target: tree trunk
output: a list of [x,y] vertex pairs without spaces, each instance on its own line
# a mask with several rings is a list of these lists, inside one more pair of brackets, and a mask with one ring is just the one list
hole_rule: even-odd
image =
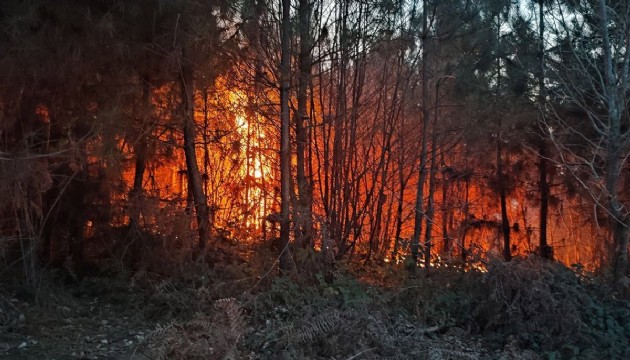
[[470,181],[468,175],[465,179],[465,192],[464,215],[464,226],[461,237],[461,252],[462,264],[465,266],[467,259],[467,252],[465,244],[466,238],[470,224],[469,223],[469,199]]
[[[424,250],[425,270],[429,272],[431,264],[432,234],[434,218],[434,206],[435,198],[434,194],[435,190],[436,174],[436,154],[437,144],[436,146],[437,138],[433,131],[431,149],[431,157],[429,169],[429,188],[427,209],[426,216],[426,224]],[[437,117],[437,113],[433,115]]]
[[611,136],[607,148],[607,159],[605,179],[605,186],[608,197],[607,208],[613,241],[613,279],[615,283],[620,285],[620,288],[624,288],[623,281],[628,273],[628,230],[630,223],[628,216],[624,214],[625,208],[619,199],[619,173],[622,165],[620,143],[621,143],[620,132],[612,129],[620,124],[620,112],[609,109],[609,116],[611,121]]
[[542,132],[545,123],[544,119],[545,113],[545,86],[544,82],[545,78],[544,73],[544,24],[544,2],[540,0],[539,5],[539,48],[540,65],[538,78],[539,96],[538,95],[540,117],[538,126],[541,132],[539,142],[539,162],[538,166],[539,174],[539,180],[538,189],[540,196],[540,231],[539,248],[540,256],[546,259],[553,259],[553,253],[551,248],[548,244],[547,239],[548,204],[549,204],[550,190],[547,178],[548,157],[547,146],[544,135]]
[[[445,171],[443,171],[442,175],[442,230],[443,246],[442,253],[445,255],[450,255],[450,249],[451,247],[448,229],[449,211],[449,203],[447,199],[448,193],[449,184],[449,180]],[[446,166],[444,159],[444,153],[442,153],[441,160],[442,166]],[[452,221],[452,216],[450,218]]]
[[280,243],[281,250],[280,259],[280,267],[281,271],[289,270],[290,266],[289,241],[290,235],[290,178],[290,124],[289,101],[290,73],[290,52],[291,34],[290,11],[290,0],[282,0],[282,14],[281,57],[280,72],[281,92],[280,96],[281,106],[281,142],[280,146],[281,188],[281,220]]
[[403,219],[403,215],[404,195],[407,184],[407,180],[404,173],[405,168],[404,165],[404,140],[401,136],[401,146],[400,151],[401,151],[399,159],[400,163],[398,169],[398,174],[399,186],[397,200],[396,219],[396,223],[394,237],[394,246],[391,255],[392,261],[396,261],[398,254],[401,238],[400,238],[402,231]]
[[[381,172],[381,183],[376,197],[377,199],[376,210],[374,213],[374,218],[370,222],[371,226],[369,240],[369,247],[367,257],[365,263],[367,264],[370,260],[372,253],[378,253],[379,246],[379,242],[378,238],[381,233],[382,225],[383,207],[386,200],[385,190],[387,183],[387,176],[389,168],[389,156],[388,156],[390,145],[388,139],[382,153],[379,165],[379,169]],[[373,211],[369,213],[372,215]],[[386,133],[384,136],[388,136]]]
[[422,104],[423,108],[422,115],[422,122],[423,120],[421,139],[421,148],[419,170],[419,177],[417,185],[415,208],[414,209],[414,229],[411,247],[412,263],[411,265],[415,268],[418,259],[419,249],[419,242],[422,231],[422,223],[424,216],[424,205],[423,201],[424,185],[426,178],[427,146],[429,122],[428,95],[428,73],[427,69],[428,55],[427,47],[428,33],[428,24],[427,1],[423,1],[423,33],[422,56]]
[[310,31],[311,11],[312,5],[309,0],[300,0],[298,12],[299,20],[300,42],[299,65],[299,73],[297,97],[298,106],[296,120],[296,146],[298,199],[295,211],[295,232],[296,244],[300,247],[305,247],[311,243],[311,233],[312,223],[310,191],[311,185],[310,179],[306,173],[306,152],[305,150],[308,146],[308,127],[305,126],[305,121],[309,120],[308,111],[308,100],[307,93],[310,86],[312,62],[311,57],[311,36]]
[[187,59],[187,53],[185,49],[182,53],[181,72],[181,85],[182,97],[184,108],[184,125],[183,129],[184,137],[184,150],[187,169],[188,182],[192,196],[196,215],[199,237],[199,243],[198,245],[200,253],[203,256],[209,238],[210,230],[210,222],[206,195],[203,190],[203,181],[198,166],[195,146],[196,134],[196,125],[194,115],[194,95],[193,72],[192,65]]
[[[495,112],[497,112],[496,164],[497,168],[497,184],[499,189],[501,216],[501,231],[503,235],[503,256],[506,261],[510,261],[512,257],[511,254],[510,231],[510,226],[507,211],[507,206],[505,177],[503,173],[502,146],[502,121],[501,114],[498,114],[498,109],[495,105]],[[496,106],[501,94],[501,66],[500,47],[501,15],[497,13],[496,35],[497,47],[496,61],[497,81],[496,91],[494,100]]]
[[629,233],[628,229],[630,224],[626,218],[623,222],[619,221],[615,221],[613,225],[614,248],[613,274],[615,283],[619,285],[622,289],[627,287],[624,281],[628,273],[629,268],[628,253],[628,246],[629,244],[628,239]]
[[547,147],[543,139],[540,139],[539,154],[539,183],[540,205],[540,231],[539,248],[540,256],[549,260],[553,259],[553,249],[548,245],[547,238],[547,230],[548,210],[550,194],[550,190],[547,178],[547,162],[548,164],[547,155]]
[[501,144],[502,139],[501,134],[501,122],[499,119],[499,130],[497,140],[496,151],[497,173],[497,177],[500,196],[501,220],[501,229],[503,236],[503,256],[506,261],[510,261],[512,257],[511,253],[510,232],[510,225],[507,212],[507,205],[505,179],[503,172],[502,147]]
[[[123,257],[123,261],[132,266],[138,263],[140,256],[142,240],[140,234],[139,222],[141,211],[141,202],[144,197],[143,190],[143,181],[148,153],[147,144],[147,136],[148,127],[147,120],[149,116],[147,111],[150,111],[151,101],[151,95],[149,82],[145,80],[143,90],[143,110],[142,123],[138,127],[138,136],[134,145],[135,159],[135,168],[133,184],[132,188],[129,193],[129,221],[126,238],[127,243]],[[131,254],[126,257],[127,249],[131,249]]]
[[137,231],[137,227],[139,222],[140,210],[138,202],[143,196],[143,180],[146,167],[147,148],[146,137],[142,136],[135,148],[135,156],[136,156],[134,177],[133,186],[129,193],[129,197],[131,201],[130,214],[129,231]]
[[[606,150],[605,187],[606,194],[608,198],[606,203],[613,240],[613,280],[620,290],[627,290],[626,277],[628,270],[628,234],[630,223],[626,208],[620,199],[621,191],[619,181],[623,166],[623,146],[627,146],[627,140],[623,139],[621,122],[625,104],[625,93],[628,87],[628,53],[626,52],[624,61],[625,65],[624,73],[618,76],[617,61],[613,57],[613,50],[608,29],[609,24],[608,17],[608,8],[604,0],[599,0],[600,26],[603,43],[605,69],[604,92],[608,114],[608,122]],[[630,24],[625,23],[626,31]],[[627,30],[625,36],[629,36]]]

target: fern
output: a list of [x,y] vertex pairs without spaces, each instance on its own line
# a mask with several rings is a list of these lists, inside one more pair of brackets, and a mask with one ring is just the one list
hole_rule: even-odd
[[238,359],[236,347],[246,328],[246,320],[241,307],[235,298],[226,298],[224,299],[215,300],[214,305],[215,309],[222,311],[227,320],[228,330],[228,347],[222,359],[226,360]]
[[310,342],[317,338],[317,337],[330,334],[337,329],[338,325],[342,322],[337,312],[323,314],[312,319],[305,324],[296,329],[292,326],[289,326],[286,330],[283,339],[286,344],[291,343],[305,343]]
[[241,337],[244,332],[246,328],[246,320],[243,314],[241,306],[238,303],[235,298],[228,298],[215,301],[215,308],[223,310],[227,317],[229,325],[229,332],[231,336],[237,340]]
[[174,323],[170,323],[165,326],[157,325],[156,329],[152,332],[151,332],[147,338],[147,341],[158,343],[160,345],[154,348],[155,358],[157,360],[165,360],[170,358],[169,356],[173,347],[178,340],[178,333],[180,329],[178,325]]
[[221,299],[214,302],[215,312],[211,317],[200,312],[190,320],[183,323],[174,323],[164,326],[159,326],[150,334],[150,342],[157,345],[152,348],[153,357],[158,360],[175,359],[191,359],[234,360],[242,358],[239,353],[237,345],[246,328],[246,319],[238,302],[234,299]]
[[452,349],[437,348],[433,348],[429,350],[428,356],[427,360],[447,360],[445,359],[454,360],[466,360],[468,359],[472,360],[479,359],[480,355],[479,353],[462,350]]

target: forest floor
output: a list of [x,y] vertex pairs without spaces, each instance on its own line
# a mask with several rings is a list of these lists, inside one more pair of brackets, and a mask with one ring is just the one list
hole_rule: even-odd
[[430,359],[630,359],[630,302],[616,298],[605,286],[580,276],[559,264],[530,258],[495,265],[488,273],[466,273],[451,269],[438,269],[428,276],[422,274],[412,279],[404,279],[405,267],[377,267],[338,270],[334,280],[328,281],[319,273],[308,276],[292,274],[282,277],[270,274],[254,276],[245,264],[215,266],[202,276],[176,280],[147,274],[88,277],[79,282],[53,270],[44,274],[38,290],[27,289],[5,275],[0,288],[0,359],[108,359],[112,360],[143,359]]
[[157,308],[154,319],[148,312],[154,307],[146,304],[144,294],[136,289],[130,289],[120,280],[108,278],[85,279],[81,284],[64,284],[56,282],[49,283],[39,289],[39,295],[22,287],[13,288],[12,296],[4,303],[5,313],[11,312],[17,315],[17,320],[6,326],[4,333],[0,333],[0,357],[5,356],[9,359],[56,359],[60,360],[81,359],[142,359],[142,354],[138,352],[139,346],[160,320],[167,321],[167,316],[160,318]]

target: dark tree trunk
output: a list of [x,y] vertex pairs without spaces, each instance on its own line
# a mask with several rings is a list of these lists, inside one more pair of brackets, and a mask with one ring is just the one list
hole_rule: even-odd
[[424,184],[426,180],[427,145],[428,139],[429,120],[428,97],[428,52],[427,48],[428,36],[428,26],[427,1],[423,1],[423,32],[422,55],[422,122],[423,120],[421,139],[421,148],[419,170],[419,177],[417,186],[415,207],[414,210],[414,228],[411,246],[412,263],[411,265],[415,268],[418,259],[420,243],[420,238],[422,231],[422,223],[424,219],[424,202],[423,198],[424,192]]
[[311,41],[310,26],[312,6],[309,0],[300,0],[298,9],[300,40],[298,92],[297,97],[298,106],[296,120],[296,145],[298,198],[295,217],[295,232],[296,244],[300,247],[305,247],[311,243],[311,233],[312,223],[311,206],[312,202],[310,198],[311,194],[311,183],[310,178],[306,173],[306,148],[308,148],[308,128],[306,123],[309,118],[308,113],[308,101],[307,92],[310,87],[312,63],[311,56]]
[[540,205],[540,230],[539,249],[541,257],[549,260],[553,259],[553,249],[548,245],[547,238],[547,232],[548,210],[550,194],[550,190],[547,178],[547,167],[548,165],[546,143],[541,139],[539,150],[540,155],[539,164],[539,183]]
[[465,192],[464,215],[464,228],[462,232],[461,239],[461,252],[462,264],[465,266],[467,259],[466,238],[470,224],[469,223],[469,195],[470,181],[467,175],[465,179]]
[[281,188],[281,205],[280,258],[280,270],[289,270],[291,264],[289,251],[290,229],[290,172],[290,124],[289,101],[290,73],[290,52],[291,34],[290,11],[290,0],[282,0],[282,16],[281,55],[280,73],[281,91],[280,97],[281,105],[281,142],[280,146]]
[[547,146],[544,135],[542,132],[545,123],[544,119],[545,113],[545,86],[544,82],[545,78],[544,69],[544,35],[545,31],[544,12],[544,2],[540,0],[539,5],[539,55],[540,65],[538,78],[539,96],[539,128],[541,132],[539,142],[539,178],[540,210],[540,231],[539,248],[540,256],[547,259],[553,259],[553,252],[547,241],[547,232],[548,210],[550,194],[550,190],[547,175],[548,159]]
[[[402,226],[403,218],[402,220],[403,205],[403,201],[401,196],[397,201],[396,216],[396,223],[394,237],[394,244],[391,256],[393,262],[396,259],[398,254],[401,239],[400,238],[402,230]],[[404,193],[404,187],[399,193]]]
[[[387,184],[387,177],[389,166],[389,156],[385,155],[389,153],[390,146],[388,137],[387,144],[384,148],[379,165],[379,168],[381,172],[381,184],[377,193],[377,203],[376,210],[374,213],[374,218],[370,223],[371,225],[369,241],[369,246],[366,263],[368,263],[373,253],[378,253],[379,246],[379,242],[378,238],[381,233],[382,225],[383,207],[386,201],[385,188]],[[370,210],[370,215],[373,215]]]
[[629,243],[628,241],[630,222],[626,219],[622,221],[616,221],[613,226],[614,248],[613,274],[615,282],[621,288],[627,288],[628,285],[623,281],[627,276],[629,270],[628,253],[628,247]]
[[134,147],[135,153],[135,168],[133,186],[129,194],[130,205],[129,210],[129,216],[130,218],[126,237],[129,242],[128,246],[130,246],[131,250],[130,260],[132,264],[137,263],[140,255],[142,238],[140,236],[139,222],[141,210],[141,203],[144,196],[143,182],[148,153],[148,134],[149,126],[148,121],[151,104],[151,88],[148,81],[145,81],[143,92],[143,122],[139,127],[139,133]]
[[[401,151],[400,162],[398,170],[398,174],[399,186],[397,200],[396,217],[396,222],[394,238],[394,245],[391,256],[394,262],[397,258],[400,245],[403,221],[403,213],[404,195],[407,183],[407,181],[404,175],[404,168],[403,163],[404,157],[403,152],[404,146],[404,142]],[[401,140],[402,143],[402,137]]]
[[[605,179],[605,186],[608,197],[607,208],[613,240],[613,277],[615,284],[619,285],[620,290],[626,288],[624,281],[628,272],[628,238],[629,234],[630,220],[626,214],[624,214],[625,209],[619,199],[619,170],[621,166],[620,131],[612,134],[607,149],[607,159]],[[618,111],[609,111],[612,126],[620,126],[620,116]]]
[[[448,194],[449,180],[446,173],[443,170],[442,175],[442,230],[443,246],[442,253],[449,256],[451,247],[448,229],[449,212],[449,203],[447,199]],[[442,153],[441,160],[442,166],[445,166],[444,156]],[[450,218],[452,221],[452,216]]]
[[403,217],[404,197],[409,177],[405,173],[406,167],[404,166],[406,157],[405,135],[404,130],[405,130],[404,115],[401,119],[401,123],[399,129],[399,142],[400,140],[398,159],[398,180],[399,186],[397,200],[395,233],[394,236],[394,247],[392,251],[392,261],[396,261],[400,245],[403,221]]
[[[630,221],[626,207],[620,198],[622,194],[620,179],[624,166],[625,158],[623,149],[628,146],[628,140],[623,138],[626,132],[622,128],[622,119],[626,104],[626,94],[628,87],[628,64],[630,55],[626,52],[623,59],[625,68],[623,74],[619,73],[616,56],[613,52],[614,47],[611,43],[608,12],[611,11],[604,0],[599,0],[599,10],[600,30],[602,34],[605,70],[605,76],[603,93],[605,97],[608,119],[608,127],[606,131],[605,173],[604,177],[605,181],[606,209],[608,213],[613,239],[613,280],[619,291],[627,291],[629,287],[627,283],[628,267],[628,236]],[[625,39],[627,43],[630,30],[630,23],[620,23],[621,26],[625,26]]]
[[[503,235],[503,256],[506,261],[510,261],[512,257],[511,255],[510,226],[507,210],[507,199],[505,179],[503,171],[502,146],[503,137],[502,128],[502,121],[501,114],[498,114],[499,110],[495,105],[495,110],[497,113],[497,127],[496,150],[497,182],[500,198],[501,220],[501,231]],[[496,35],[497,47],[496,61],[497,79],[497,83],[495,97],[494,101],[496,105],[501,95],[501,58],[500,54],[501,26],[501,14],[497,13]]]
[[193,72],[192,65],[187,59],[187,52],[183,51],[182,55],[181,72],[181,85],[182,97],[184,108],[184,149],[186,161],[189,188],[192,195],[196,215],[199,238],[199,246],[200,255],[204,255],[205,248],[209,239],[210,229],[210,224],[207,200],[203,188],[203,181],[198,166],[195,146],[196,136],[196,125],[194,115],[194,95]]
[[[426,224],[424,250],[425,270],[429,272],[431,265],[432,234],[434,218],[434,204],[435,198],[434,194],[435,190],[436,174],[436,160],[437,138],[434,132],[432,136],[431,153],[431,157],[429,171],[429,181],[428,200],[426,216]],[[437,114],[433,115],[437,117]]]
[[499,188],[500,198],[501,220],[501,231],[503,235],[503,256],[506,261],[510,261],[512,257],[511,253],[510,232],[510,225],[507,210],[507,200],[505,178],[503,171],[503,165],[502,154],[500,120],[499,121],[499,135],[497,138],[496,152],[497,172],[497,183]]

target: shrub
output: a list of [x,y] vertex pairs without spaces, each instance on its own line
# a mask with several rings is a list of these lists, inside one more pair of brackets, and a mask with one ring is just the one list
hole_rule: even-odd
[[627,341],[629,334],[618,320],[611,316],[606,305],[599,301],[592,295],[574,272],[559,263],[544,260],[534,255],[524,258],[517,258],[510,262],[499,262],[490,267],[482,285],[487,296],[478,300],[473,316],[485,332],[495,334],[501,339],[511,336],[516,337],[520,345],[551,354],[559,353],[569,357],[577,356],[584,349],[599,348],[610,358],[622,357],[629,352]]

